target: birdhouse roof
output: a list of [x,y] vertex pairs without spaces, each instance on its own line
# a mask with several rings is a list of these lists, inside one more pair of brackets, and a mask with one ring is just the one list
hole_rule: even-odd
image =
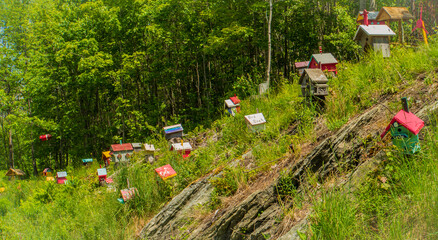
[[190,143],[188,142],[183,142],[183,144],[179,143],[172,144],[171,149],[172,150],[176,151],[183,150],[192,150],[192,147]]
[[82,162],[85,163],[93,162],[93,159],[92,158],[88,158],[86,159],[82,159]]
[[156,169],[155,170],[160,177],[164,180],[165,180],[172,177],[177,175],[177,174],[173,168],[172,168],[170,164],[168,164]]
[[241,100],[235,95],[234,97],[230,97],[230,100],[235,104],[237,104],[241,102]]
[[144,144],[144,149],[147,151],[155,151],[155,148],[153,144]]
[[107,158],[110,158],[111,156],[111,151],[104,151],[103,153],[102,151],[103,156]]
[[[322,64],[331,64],[338,63],[338,62],[335,58],[331,53],[316,53],[318,54],[313,54],[311,58],[314,58],[317,63]],[[309,62],[310,63],[311,59]]]
[[22,176],[27,175],[21,170],[19,169],[15,169],[11,168],[7,171],[6,176]]
[[107,175],[107,171],[106,168],[100,168],[96,170],[98,171],[97,172],[99,177],[102,176],[106,176]]
[[324,84],[328,82],[328,80],[324,73],[321,69],[305,69],[299,80],[299,84],[303,84],[302,83],[305,78],[305,76],[308,76],[310,80],[311,81],[315,83],[322,84]]
[[133,148],[141,148],[142,146],[142,144],[140,143],[131,143]]
[[405,20],[414,19],[414,16],[410,13],[408,9],[404,7],[382,7],[378,14],[376,18],[377,21],[386,21]]
[[247,115],[245,117],[246,121],[250,123],[252,126],[266,123],[266,121],[262,113],[255,113],[257,114]]
[[[372,12],[368,12],[368,19],[371,20],[376,20],[377,16],[379,12],[375,11],[370,11]],[[359,11],[356,21],[358,22],[364,20],[364,18],[362,14],[363,14],[363,11]]]
[[382,139],[387,133],[390,129],[393,123],[396,122],[398,123],[407,129],[415,135],[417,135],[424,126],[424,121],[419,118],[414,114],[411,112],[407,112],[403,110],[400,110],[394,117],[381,135]]
[[355,37],[354,35],[354,40],[358,40],[362,38],[363,35],[370,36],[395,36],[396,34],[386,25],[367,25],[369,26],[364,25],[360,25],[356,32]]
[[52,172],[52,169],[48,168],[45,168],[43,171],[43,173]]
[[298,68],[306,68],[308,66],[309,62],[310,61],[305,61],[301,62],[295,62],[295,67]]
[[132,143],[125,143],[123,144],[115,144],[111,145],[111,148],[113,152],[124,151],[128,151],[133,150],[133,148],[131,144]]
[[61,172],[57,172],[57,177],[59,178],[63,178],[67,176],[67,172],[63,171]]
[[165,132],[165,134],[169,134],[177,132],[179,132],[183,131],[183,128],[181,124],[175,124],[177,125],[167,126],[163,128]]
[[236,107],[240,105],[241,104],[234,104],[230,99],[226,99],[228,100],[225,100],[225,104],[227,107],[228,108]]

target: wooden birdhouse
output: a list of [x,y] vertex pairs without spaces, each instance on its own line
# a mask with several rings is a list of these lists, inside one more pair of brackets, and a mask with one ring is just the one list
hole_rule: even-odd
[[188,142],[180,142],[182,143],[178,143],[172,144],[170,150],[172,151],[176,151],[182,154],[184,159],[185,158],[188,157],[191,152],[192,148],[191,144]]
[[98,179],[99,177],[99,182],[102,183],[106,181],[107,176],[107,172],[106,168],[99,168],[98,170],[97,168]]
[[42,141],[46,141],[51,139],[52,137],[52,135],[50,134],[47,134],[39,136],[40,140]]
[[110,165],[111,155],[111,151],[106,151],[102,152],[102,160],[104,161],[105,165],[105,166],[109,166]]
[[374,51],[382,53],[383,57],[390,57],[390,37],[397,35],[386,25],[360,25],[356,32],[354,37],[354,41],[357,41],[361,45],[364,50],[370,49],[374,49]]
[[303,73],[300,78],[299,83],[301,85],[302,95],[305,97],[310,97],[315,96],[320,97],[324,97],[328,95],[328,80],[323,71],[319,69],[305,69]]
[[15,169],[11,168],[6,172],[6,176],[8,176],[8,179],[11,180],[15,180],[16,178],[20,179],[26,175],[22,170],[18,169]]
[[225,108],[227,112],[228,113],[233,116],[235,116],[235,114],[240,112],[240,103],[241,101],[235,94],[234,97],[230,97],[230,98],[225,100]]
[[382,7],[378,14],[376,18],[377,21],[384,21],[388,23],[386,25],[390,26],[390,22],[398,22],[398,27],[399,41],[401,44],[404,40],[404,32],[402,28],[402,21],[407,21],[411,19],[414,19],[414,16],[410,13],[408,9],[404,7]]
[[245,119],[248,127],[251,131],[255,132],[262,131],[265,129],[265,125],[266,121],[262,113],[255,113],[257,114],[247,115],[246,114]]
[[122,144],[115,144],[111,145],[112,157],[113,162],[117,163],[122,162],[128,162],[132,155],[134,150],[131,144],[132,143],[126,143]]
[[309,61],[305,61],[301,62],[297,62],[294,64],[295,68],[295,71],[301,76],[303,73],[305,68],[306,69],[308,67],[309,63]]
[[142,144],[140,143],[132,143],[132,146],[134,150],[134,152],[139,152],[143,150],[142,148]]
[[322,52],[317,54],[313,54],[310,60],[309,61],[309,67],[307,68],[316,69],[321,69],[322,71],[326,71],[331,72],[335,74],[337,74],[337,70],[336,65],[339,63],[331,53],[322,53]]
[[42,173],[44,175],[42,176],[51,177],[52,175],[53,170],[50,168],[45,168]]
[[368,12],[368,11],[364,10],[366,11],[359,11],[356,21],[358,24],[359,25],[367,25],[365,22],[365,13],[367,16],[368,24],[371,25],[385,25],[385,21],[377,21],[377,16],[379,12],[373,11]]
[[87,159],[82,159],[82,162],[84,166],[86,166],[92,163],[93,161],[93,159],[91,158],[85,158]]
[[165,135],[166,140],[167,140],[178,137],[182,137],[183,133],[183,128],[181,124],[175,124],[177,125],[167,126],[163,128]]
[[67,180],[67,172],[63,171],[61,172],[57,172],[57,183],[60,184],[65,184]]
[[406,98],[402,98],[403,109],[398,112],[393,118],[390,123],[386,128],[384,132],[381,135],[382,140],[386,134],[390,131],[393,144],[407,154],[411,154],[415,153],[420,150],[420,145],[418,135],[420,131],[424,126],[424,122],[414,114],[410,112],[408,107]]
[[166,180],[173,177],[177,175],[177,174],[173,168],[172,168],[170,164],[168,164],[156,169],[155,168],[155,172],[159,175],[162,180]]
[[152,144],[144,144],[144,148],[145,156],[146,160],[150,162],[151,163],[153,163],[154,159],[155,151],[156,151],[154,145]]

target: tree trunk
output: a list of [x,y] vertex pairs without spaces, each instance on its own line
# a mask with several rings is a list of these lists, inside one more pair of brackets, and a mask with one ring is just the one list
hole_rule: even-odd
[[269,10],[268,29],[268,52],[267,69],[266,76],[267,86],[269,89],[270,79],[271,61],[271,29],[272,15],[272,11],[273,7],[272,0],[269,0],[269,4],[270,8]]
[[12,135],[12,131],[10,128],[9,133],[9,146],[8,144],[9,148],[9,166],[10,168],[14,168],[14,162],[13,145]]

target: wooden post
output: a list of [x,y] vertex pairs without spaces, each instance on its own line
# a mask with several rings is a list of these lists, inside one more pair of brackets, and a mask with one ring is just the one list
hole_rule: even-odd
[[403,43],[402,36],[402,21],[401,18],[398,22],[399,25],[398,26],[399,40],[400,43]]
[[401,100],[402,103],[403,109],[405,112],[409,112],[409,108],[408,106],[407,99],[406,97],[402,97]]

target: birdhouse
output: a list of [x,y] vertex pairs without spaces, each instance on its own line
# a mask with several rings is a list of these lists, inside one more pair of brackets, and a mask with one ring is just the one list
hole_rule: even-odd
[[163,128],[165,135],[166,140],[167,140],[178,137],[182,137],[183,133],[183,129],[181,124],[175,124],[177,125],[167,126]]
[[40,140],[42,141],[46,141],[51,139],[52,137],[52,135],[50,134],[47,134],[39,136]]
[[173,151],[177,151],[183,155],[183,159],[184,158],[188,157],[191,152],[192,148],[191,144],[188,142],[180,142],[182,143],[178,143],[172,144],[170,150]]
[[128,162],[134,150],[131,144],[132,143],[125,143],[123,144],[115,144],[111,145],[112,157],[113,162],[117,163],[122,162]]
[[155,148],[153,144],[144,144],[144,148],[145,156],[146,160],[150,162],[151,163],[153,163],[154,160]]
[[310,61],[309,59],[309,64],[308,68],[315,69],[320,69],[323,71],[334,72],[332,73],[337,74],[337,70],[336,66],[338,62],[335,58],[331,53],[324,53],[320,52],[322,53],[314,54],[312,55]]
[[225,100],[225,108],[228,113],[233,116],[235,116],[235,114],[240,112],[240,103],[241,101],[235,94],[234,97],[230,97],[230,98]]
[[328,80],[323,71],[319,69],[305,69],[303,73],[300,78],[299,83],[301,85],[302,95],[305,97],[317,96],[318,97],[324,97],[328,95]]
[[93,161],[93,159],[91,158],[85,158],[87,159],[82,159],[83,165],[86,166],[92,163]]
[[170,164],[168,164],[156,169],[155,170],[158,175],[159,175],[162,180],[166,180],[173,177],[177,175],[177,174],[173,168],[172,168]]
[[46,168],[44,169],[42,175],[43,173],[43,176],[49,177],[53,176],[52,175],[53,170],[50,168]]
[[404,32],[402,29],[402,21],[407,21],[411,19],[414,19],[414,16],[410,13],[408,9],[404,7],[382,7],[378,14],[376,18],[377,21],[386,21],[388,26],[390,25],[390,22],[398,22],[398,27],[399,41],[401,44],[404,40]]
[[124,203],[133,198],[134,198],[136,192],[138,192],[138,191],[135,187],[131,187],[133,188],[123,189],[120,191],[122,196],[123,202]]
[[411,154],[415,153],[420,150],[420,145],[418,135],[420,131],[424,126],[424,122],[414,114],[410,112],[408,107],[406,98],[402,98],[403,109],[398,112],[393,118],[390,123],[386,128],[384,132],[381,135],[382,140],[386,134],[390,131],[393,144],[407,154]]
[[246,114],[245,119],[248,127],[251,131],[256,132],[261,131],[265,129],[265,125],[266,121],[262,113],[255,113],[257,114],[247,115]]
[[132,143],[132,146],[134,150],[134,152],[139,152],[143,150],[142,148],[142,144],[140,143]]
[[107,172],[106,168],[99,168],[98,170],[97,168],[98,179],[99,177],[99,182],[105,182],[105,181],[107,177]]
[[6,173],[6,177],[7,175],[9,180],[14,180],[17,176],[20,180],[23,176],[27,175],[21,170],[19,169],[16,169],[10,168]]
[[110,165],[111,155],[111,151],[106,151],[102,152],[102,160],[104,161],[105,165],[105,166],[109,166]]
[[67,172],[63,171],[61,172],[57,172],[57,183],[60,184],[65,184],[67,180]]
[[385,25],[385,21],[377,21],[377,16],[379,12],[373,11],[368,12],[368,11],[364,10],[366,11],[359,11],[356,21],[359,25],[366,25],[364,19],[365,16],[363,15],[367,14],[368,20],[368,25]]
[[386,25],[360,25],[356,32],[354,37],[354,41],[357,41],[361,45],[364,50],[370,49],[374,49],[375,52],[381,52],[384,57],[390,57],[390,37],[397,35]]
[[301,76],[303,73],[305,68],[306,69],[308,67],[309,63],[309,61],[304,61],[302,62],[297,62],[294,64],[295,68],[295,69],[298,73]]

